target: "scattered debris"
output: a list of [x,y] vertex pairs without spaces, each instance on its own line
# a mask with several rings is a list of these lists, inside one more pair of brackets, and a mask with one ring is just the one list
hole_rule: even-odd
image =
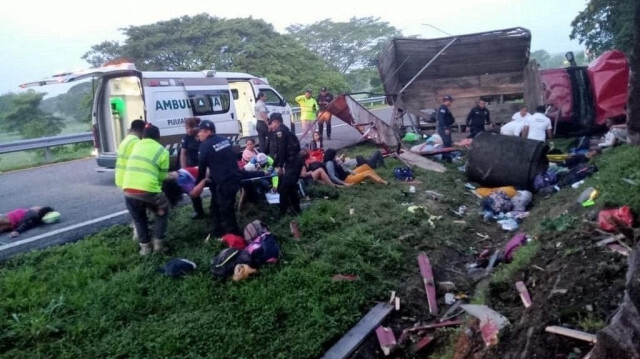
[[327,359],[343,359],[348,357],[360,344],[369,334],[375,328],[391,313],[393,306],[387,303],[378,303],[375,307],[370,310],[360,321],[335,344],[326,352],[322,358]]
[[572,329],[570,329],[558,326],[549,326],[545,328],[546,332],[557,334],[585,341],[592,343],[596,343],[597,336],[594,334],[584,332]]
[[546,270],[536,265],[532,265],[532,268],[545,272],[543,271],[547,271]]
[[476,234],[476,235],[484,239],[485,240],[489,239],[489,236],[485,234],[477,233]]
[[444,297],[445,303],[445,304],[450,305],[454,304],[456,301],[455,295],[452,293],[446,293]]
[[395,310],[398,311],[400,310],[400,299],[399,297],[395,297]]
[[561,275],[558,275],[558,276],[550,293],[548,297],[549,300],[554,294],[561,294],[563,295],[567,293],[569,291],[566,289],[562,288],[558,288],[558,285],[561,279]]
[[500,250],[496,250],[492,256],[485,270],[487,275],[490,274],[494,267],[500,252]]
[[395,336],[393,332],[390,328],[382,327],[384,326],[379,326],[375,331],[377,337],[381,348],[385,356],[388,356],[397,344]]
[[454,283],[450,281],[445,281],[443,282],[437,282],[438,288],[443,291],[452,291],[456,289],[456,287]]
[[623,207],[613,209],[605,210],[600,211],[598,215],[598,227],[605,231],[612,232],[618,227],[622,227],[624,226],[629,227],[633,226],[633,216],[630,207],[626,206],[621,206]]
[[598,241],[595,245],[599,247],[602,247],[608,245],[612,243],[618,242],[623,239],[625,238],[624,235],[619,234],[617,235],[608,237],[608,238]]
[[443,314],[442,318],[437,321],[440,322],[444,322],[451,319],[456,317],[464,312],[465,311],[458,311],[459,308],[462,303],[462,301],[457,301]]
[[437,316],[438,312],[437,304],[436,291],[434,281],[433,273],[430,262],[428,258],[424,252],[418,256],[418,261],[421,275],[423,279],[424,284],[426,293],[428,300],[430,313],[434,316]]
[[433,336],[429,335],[427,335],[421,339],[413,346],[412,350],[415,354],[416,353],[424,348],[430,344],[433,340]]
[[393,304],[395,301],[396,296],[396,292],[395,291],[391,291],[391,295],[390,298],[389,303]]
[[471,190],[475,190],[476,188],[476,187],[472,185],[473,184],[466,182],[468,183],[465,183],[464,187]]
[[428,190],[424,192],[434,200],[438,200],[438,201],[443,199],[444,197],[443,195],[437,192],[429,190]]
[[458,321],[447,321],[420,326],[411,327],[404,330],[406,332],[411,332],[427,330],[440,328],[443,327],[456,326],[460,325],[464,322],[460,320],[456,320]]
[[638,183],[635,181],[628,178],[621,178],[621,180],[629,184],[634,186],[638,186]]
[[349,274],[345,275],[341,274],[337,274],[332,277],[333,282],[334,281],[354,281],[359,279],[359,276],[357,275],[353,275]]
[[296,221],[291,221],[290,224],[291,233],[292,233],[294,239],[300,239],[300,232],[298,224]]
[[488,347],[498,343],[498,333],[500,329],[510,324],[507,318],[485,305],[472,305],[470,304],[461,306],[467,313],[479,319],[480,321],[480,329],[483,340]]
[[614,252],[618,253],[624,256],[629,256],[631,251],[627,248],[622,245],[613,243],[612,243],[608,245],[608,248]]
[[532,304],[531,298],[529,293],[524,283],[525,282],[519,281],[515,283],[516,288],[519,293],[521,299],[525,308],[529,308]]
[[455,220],[451,223],[458,224],[466,224],[466,221],[462,220]]

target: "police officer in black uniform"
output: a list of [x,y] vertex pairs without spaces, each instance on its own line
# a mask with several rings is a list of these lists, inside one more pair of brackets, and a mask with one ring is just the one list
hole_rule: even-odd
[[[447,95],[448,96],[444,96],[442,105],[438,108],[436,117],[437,119],[437,131],[443,141],[443,147],[451,147],[452,145],[451,126],[455,123],[455,119],[449,109],[452,103],[453,99],[451,96]],[[451,155],[448,153],[443,154],[443,159],[451,163]]]
[[282,117],[280,113],[271,113],[269,120],[269,129],[273,134],[273,138],[277,144],[277,151],[276,151],[273,165],[277,170],[280,177],[279,181],[278,190],[280,197],[280,215],[284,216],[290,204],[297,215],[301,212],[297,185],[303,165],[303,161],[300,152],[300,144],[297,136],[284,125]]
[[471,109],[467,117],[467,125],[470,129],[470,134],[467,138],[474,138],[481,132],[485,132],[485,124],[490,126],[490,113],[486,106],[486,102],[482,100],[479,100],[476,106]]
[[212,196],[210,207],[210,214],[212,222],[212,229],[210,234],[217,238],[227,233],[240,234],[235,214],[235,205],[236,195],[240,187],[240,174],[232,144],[228,138],[217,135],[214,123],[208,120],[202,120],[199,126],[198,137],[202,143],[199,150],[198,183],[205,178],[207,167],[209,170],[210,188]]
[[[322,87],[320,92],[316,100],[319,106],[319,110],[322,111],[326,110],[328,104],[333,101],[334,98],[332,94],[328,91],[326,87]],[[331,139],[332,128],[331,123],[331,116],[326,123],[326,131],[327,137],[326,135],[327,141]],[[324,127],[324,123],[320,121],[318,123],[318,131],[322,137]]]

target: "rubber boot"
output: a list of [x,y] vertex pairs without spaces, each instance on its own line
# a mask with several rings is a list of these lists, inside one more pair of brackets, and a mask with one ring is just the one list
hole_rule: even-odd
[[139,252],[140,256],[146,256],[152,253],[153,247],[152,248],[152,243],[139,243],[140,248]]
[[153,251],[156,253],[161,253],[165,251],[165,247],[164,242],[163,240],[154,238],[152,241],[153,245]]

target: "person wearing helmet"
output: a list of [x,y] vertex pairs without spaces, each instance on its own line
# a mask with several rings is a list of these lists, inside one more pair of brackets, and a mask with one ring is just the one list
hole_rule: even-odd
[[278,191],[280,195],[280,215],[284,217],[290,204],[293,208],[294,213],[298,214],[301,212],[300,205],[300,200],[297,190],[297,184],[302,169],[303,163],[300,153],[300,144],[298,139],[294,133],[289,130],[283,123],[282,115],[278,113],[274,113],[270,115],[269,124],[269,130],[275,134],[273,137],[276,141],[277,145],[277,149],[274,160],[274,165],[280,178],[278,187]]

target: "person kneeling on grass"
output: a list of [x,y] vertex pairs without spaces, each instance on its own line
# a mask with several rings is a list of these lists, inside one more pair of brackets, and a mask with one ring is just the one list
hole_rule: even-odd
[[[333,188],[342,187],[344,186],[338,184],[334,184],[329,176],[325,170],[322,163],[317,161],[307,164],[307,160],[309,159],[310,155],[309,151],[303,148],[300,153],[305,163],[302,168],[300,176],[301,179],[310,179],[315,182],[327,185]],[[345,186],[351,186],[351,184],[345,184]]]
[[334,149],[329,149],[325,152],[324,159],[325,169],[333,183],[341,185],[354,184],[358,184],[367,179],[369,179],[376,183],[386,185],[389,183],[380,177],[368,164],[364,164],[355,168],[354,170],[348,170],[344,168],[336,157],[337,151]]
[[24,208],[15,209],[6,213],[0,215],[0,232],[11,231],[10,236],[13,237],[18,237],[23,232],[39,225],[43,223],[43,218],[47,213],[54,212],[54,208],[50,207],[35,206],[28,209]]

